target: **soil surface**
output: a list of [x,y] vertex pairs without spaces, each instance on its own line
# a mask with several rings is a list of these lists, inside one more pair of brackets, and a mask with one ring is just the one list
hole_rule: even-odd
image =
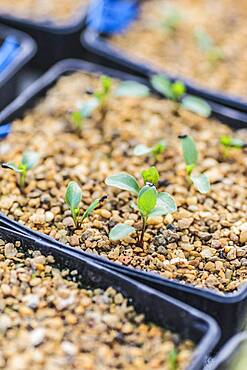
[[89,1],[87,0],[44,0],[40,1],[34,0],[0,0],[0,14],[9,14],[12,16],[25,18],[36,21],[53,21],[57,23],[65,23],[78,14],[78,12],[81,12],[81,8],[86,6]]
[[[7,243],[0,239],[0,296],[1,306],[0,329],[0,368],[6,370],[47,369],[51,370],[60,369],[83,369],[87,370],[98,369],[162,369],[166,370],[175,369],[181,370],[188,366],[193,350],[193,343],[189,340],[180,340],[176,334],[145,321],[144,315],[138,314],[123,295],[110,287],[106,290],[98,289],[91,290],[80,287],[77,282],[77,271],[61,270],[56,266],[53,256],[44,256],[38,251],[23,251],[20,242],[13,243]],[[176,360],[175,365],[171,367],[174,352]]]
[[[76,73],[62,78],[35,107],[13,123],[12,133],[0,145],[0,161],[19,161],[24,151],[30,149],[39,152],[41,158],[37,166],[29,172],[24,193],[19,190],[14,171],[0,169],[0,210],[9,217],[76,248],[105,257],[113,261],[142,270],[155,272],[167,278],[175,279],[201,287],[207,287],[223,292],[232,292],[246,281],[247,273],[247,166],[247,150],[232,149],[226,154],[218,140],[224,134],[247,139],[247,130],[234,131],[217,121],[202,118],[179,107],[177,103],[152,96],[142,98],[116,97],[113,92],[118,82],[114,82],[113,91],[108,101],[107,110],[104,120],[97,109],[91,118],[85,120],[81,135],[75,134],[68,112],[77,108],[86,100],[91,99],[87,89],[99,89],[99,79],[83,73]],[[158,159],[157,167],[159,171],[161,183],[158,189],[170,193],[176,201],[179,210],[171,215],[150,219],[143,248],[137,245],[136,234],[120,242],[111,242],[108,237],[109,231],[115,224],[125,222],[140,229],[141,225],[140,215],[130,206],[135,197],[126,192],[106,186],[104,182],[108,175],[123,171],[135,176],[141,182],[141,171],[153,164],[150,158],[133,156],[133,150],[137,144],[153,145],[162,139],[167,141],[167,149]],[[195,139],[200,156],[198,170],[207,174],[211,182],[211,191],[207,194],[200,194],[187,181],[184,163],[178,138],[178,134],[189,134]],[[64,201],[66,188],[70,180],[78,181],[83,191],[81,213],[95,199],[107,194],[108,198],[78,229],[74,230],[70,211]]]
[[[247,27],[246,23],[247,11],[247,2],[243,0],[224,0],[220,1],[208,0],[149,0],[143,2],[139,19],[129,27],[128,31],[111,38],[110,42],[121,49],[131,57],[137,58],[169,73],[186,78],[198,83],[202,86],[220,90],[244,97],[247,95],[246,81],[247,77]],[[202,32],[212,39],[210,49],[197,42],[198,34]],[[167,20],[171,19],[171,15],[180,19],[173,31],[167,31]]]

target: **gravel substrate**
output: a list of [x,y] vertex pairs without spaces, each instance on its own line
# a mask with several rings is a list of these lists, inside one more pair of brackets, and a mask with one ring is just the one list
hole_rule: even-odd
[[[180,340],[178,335],[147,322],[143,315],[137,314],[135,310],[122,295],[111,287],[106,290],[98,289],[91,290],[80,287],[76,281],[77,271],[61,270],[57,268],[53,256],[44,256],[38,251],[29,251],[22,249],[20,242],[13,243],[7,243],[0,239],[0,368],[7,370],[45,369],[49,370],[62,369],[147,369],[181,370],[185,368],[189,362],[193,351],[193,343],[189,340]],[[176,361],[174,365],[173,359],[175,354]]]
[[[142,2],[140,18],[125,32],[112,38],[109,42],[121,49],[131,57],[139,58],[139,60],[147,62],[155,67],[197,82],[202,86],[220,90],[245,97],[247,93],[246,81],[247,77],[247,27],[246,23],[247,11],[247,2],[243,0],[224,0],[220,1],[208,0],[148,0]],[[213,47],[208,50],[207,42],[204,37],[203,44],[198,44],[196,35],[202,31],[208,35],[211,39]],[[165,25],[172,15],[179,19],[174,31],[168,32]]]
[[0,14],[9,14],[12,16],[25,18],[36,21],[51,21],[62,24],[67,22],[78,14],[78,11],[81,12],[81,8],[86,6],[90,2],[87,0],[44,0],[40,1],[34,0],[0,0]]
[[[86,120],[80,137],[74,132],[68,112],[74,109],[86,99],[92,98],[85,90],[99,88],[99,79],[80,72],[61,78],[36,107],[14,122],[12,133],[0,145],[0,160],[18,162],[26,149],[31,149],[40,153],[41,158],[38,164],[29,174],[26,188],[21,192],[16,181],[16,174],[9,170],[0,170],[0,210],[8,216],[34,229],[49,235],[62,242],[91,253],[96,253],[113,261],[142,270],[155,272],[167,278],[175,279],[201,287],[207,287],[223,292],[232,292],[247,280],[247,217],[246,150],[231,149],[227,155],[218,142],[222,134],[238,136],[247,141],[247,133],[243,130],[233,134],[230,128],[214,120],[202,118],[179,107],[177,103],[152,96],[141,98],[116,97],[113,93],[108,102],[106,114],[103,121],[100,113],[97,109],[91,118]],[[167,149],[160,157],[157,164],[161,180],[160,191],[166,191],[174,196],[179,211],[165,217],[157,217],[150,220],[145,237],[144,248],[138,247],[135,235],[121,242],[111,242],[108,237],[110,229],[117,223],[126,222],[140,229],[141,223],[138,214],[131,206],[132,196],[126,192],[107,187],[104,182],[107,176],[124,170],[137,177],[141,183],[140,172],[153,164],[151,159],[133,156],[133,148],[138,144],[154,145],[160,139],[166,139]],[[189,134],[195,139],[200,156],[198,170],[207,174],[211,182],[211,191],[207,194],[201,194],[188,184],[180,146],[177,138],[178,134]],[[64,200],[66,188],[70,180],[76,180],[83,190],[82,209],[86,209],[93,199],[108,194],[108,199],[75,231],[71,214]]]

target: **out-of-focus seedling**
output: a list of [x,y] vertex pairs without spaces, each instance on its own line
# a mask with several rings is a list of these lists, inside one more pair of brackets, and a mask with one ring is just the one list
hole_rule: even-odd
[[14,171],[18,174],[19,174],[19,183],[20,189],[23,189],[25,185],[28,172],[36,165],[39,159],[39,155],[37,152],[31,151],[26,151],[23,155],[20,163],[16,164],[12,162],[4,163],[2,164],[2,168],[10,169]]
[[89,206],[80,218],[80,205],[82,198],[82,191],[80,187],[75,181],[71,181],[68,185],[66,190],[65,197],[65,201],[68,206],[69,206],[74,223],[74,224],[76,228],[81,225],[81,224],[85,219],[89,217],[89,216],[107,197],[108,196],[104,196],[100,198],[95,199]]
[[90,118],[94,110],[98,107],[98,103],[97,99],[93,98],[83,103],[79,110],[76,110],[71,113],[71,121],[74,125],[75,126],[75,130],[80,134],[82,130],[85,119]]
[[217,47],[211,37],[203,30],[196,30],[195,35],[196,41],[200,49],[206,54],[209,61],[209,62],[213,64],[219,61],[224,59],[224,54],[221,48]]
[[209,117],[211,114],[211,108],[209,104],[204,100],[200,98],[186,93],[186,87],[183,82],[178,80],[174,82],[170,81],[166,76],[162,75],[154,75],[151,79],[151,83],[154,89],[163,95],[168,99],[175,101],[179,103],[186,109],[203,117]]
[[199,192],[204,194],[210,191],[210,183],[208,177],[204,174],[193,174],[193,171],[196,167],[198,163],[198,152],[195,144],[193,138],[187,135],[180,135],[179,138],[181,142],[184,160],[186,165],[186,169],[187,175],[189,179],[193,183],[195,187]]
[[147,147],[146,145],[140,144],[135,147],[133,151],[133,154],[137,156],[152,156],[156,164],[157,161],[159,156],[164,153],[164,152],[166,148],[166,144],[164,140],[162,140],[160,141],[152,147]]
[[247,143],[242,140],[243,139],[237,138],[232,138],[234,137],[223,135],[225,136],[221,136],[220,141],[220,142],[224,147],[229,148],[242,149],[247,147]]
[[166,16],[164,18],[161,23],[161,25],[166,32],[170,34],[171,34],[175,33],[178,29],[182,21],[182,17],[180,13],[179,13],[177,9],[173,8],[174,9],[169,9]]
[[[162,192],[158,192],[156,187],[159,179],[159,175],[156,167],[150,167],[149,169],[142,172],[142,177],[144,182],[144,186],[140,187],[136,179],[132,176],[126,173],[120,173],[110,176],[106,180],[106,184],[122,190],[128,191],[136,196],[137,196],[137,204],[134,205],[134,208],[139,211],[142,221],[142,227],[138,239],[138,244],[143,247],[144,240],[144,236],[147,226],[147,222],[149,218],[168,214],[176,211],[176,204],[173,198],[168,193]],[[125,224],[118,224],[110,230],[109,238],[114,241],[123,239],[130,234],[136,232],[136,229],[132,226]]]
[[133,97],[140,98],[149,96],[150,92],[150,89],[146,86],[138,82],[129,80],[131,81],[124,81],[119,84],[114,93],[116,95],[114,96],[123,97]]

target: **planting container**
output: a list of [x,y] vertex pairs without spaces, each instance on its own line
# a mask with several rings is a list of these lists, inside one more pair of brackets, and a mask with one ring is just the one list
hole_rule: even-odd
[[158,326],[172,330],[181,336],[181,338],[191,339],[196,345],[191,364],[187,369],[190,370],[201,370],[205,361],[217,342],[220,335],[219,329],[216,323],[212,318],[177,300],[154,290],[108,269],[89,260],[82,255],[79,255],[72,250],[68,250],[64,247],[60,247],[47,242],[38,238],[34,239],[12,231],[0,227],[0,238],[10,242],[21,241],[23,247],[29,249],[38,250],[44,255],[53,255],[57,264],[63,268],[67,268],[79,271],[79,277],[88,288],[105,288],[112,287],[127,297],[138,313],[143,313],[147,321],[152,321]]
[[[247,332],[244,332],[237,335],[230,339],[213,360],[206,366],[205,370],[234,370],[233,363],[233,361],[239,354],[243,345],[247,346]],[[246,369],[247,367],[247,358],[246,360]],[[246,359],[246,354],[244,354],[244,355]]]
[[27,35],[26,34],[11,28],[1,25],[0,26],[0,41],[1,45],[0,50],[0,109],[2,109],[12,101],[17,95],[17,88],[18,78],[21,73],[22,69],[31,59],[34,55],[36,51],[36,45],[32,38]]
[[[224,295],[211,290],[197,288],[177,281],[163,278],[156,274],[137,270],[114,263],[96,255],[73,249],[72,247],[67,247],[68,251],[77,255],[86,257],[110,268],[142,282],[172,296],[192,305],[197,308],[213,316],[217,319],[221,326],[222,330],[222,343],[235,333],[239,331],[244,327],[247,315],[247,283],[234,293],[228,293]],[[55,83],[59,76],[79,70],[94,73],[103,73],[121,79],[130,79],[134,77],[116,71],[112,71],[102,67],[75,60],[67,60],[59,63],[20,95],[13,103],[0,113],[0,123],[4,124],[22,116],[25,111],[33,106],[37,98],[43,96],[50,87]],[[0,224],[6,227],[20,232],[27,235],[34,240],[45,240],[51,242],[54,247],[64,249],[64,245],[52,239],[48,236],[32,230],[17,222],[11,220],[7,217],[1,214],[0,219]],[[247,127],[247,122],[241,119],[246,116],[244,114],[234,111],[238,118],[233,118],[233,116],[226,114],[233,111],[217,104],[213,104],[214,113],[219,117],[233,127]]]
[[[185,83],[188,93],[198,95],[205,99],[209,100],[237,109],[247,112],[247,102],[245,97],[240,97],[204,87],[199,86],[196,82],[189,81],[186,76],[178,76],[172,75],[164,70],[155,69],[150,62],[143,62],[127,56],[124,51],[111,45],[108,41],[112,33],[123,32],[125,31],[116,27],[112,31],[108,24],[109,19],[104,19],[104,17],[111,17],[110,12],[102,11],[101,16],[95,12],[91,12],[89,15],[89,22],[87,30],[81,35],[81,42],[84,48],[89,51],[91,61],[102,64],[108,67],[120,70],[144,78],[149,78],[154,74],[161,73],[165,73],[168,78],[172,80],[178,78]],[[133,6],[136,4],[136,0],[132,0]],[[130,22],[125,21],[127,26],[128,26]],[[134,19],[133,14],[128,15]],[[118,14],[119,20],[121,20],[120,14]]]
[[7,25],[15,27],[27,33],[36,41],[38,48],[37,53],[31,64],[35,67],[44,70],[50,67],[59,60],[70,57],[82,57],[83,53],[80,41],[80,34],[85,25],[86,17],[85,18],[86,8],[82,7],[79,13],[78,11],[76,16],[71,19],[70,18],[66,24],[61,25],[54,22],[29,20],[30,19],[19,18],[10,14],[0,14],[0,22]]

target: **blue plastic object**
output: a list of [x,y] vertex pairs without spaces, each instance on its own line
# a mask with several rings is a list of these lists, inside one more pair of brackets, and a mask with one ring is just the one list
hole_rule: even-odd
[[122,31],[128,27],[130,23],[136,19],[139,13],[139,1],[135,0],[93,0],[89,10],[88,17],[88,22],[89,28],[96,31],[100,33],[107,33],[109,34],[118,33]]
[[0,48],[0,73],[4,71],[8,65],[12,62],[19,50],[20,46],[20,45],[16,39],[15,37],[10,35],[11,36],[7,36],[3,42]]
[[6,123],[8,124],[1,125],[0,128],[0,139],[2,139],[6,137],[11,131],[11,123]]

